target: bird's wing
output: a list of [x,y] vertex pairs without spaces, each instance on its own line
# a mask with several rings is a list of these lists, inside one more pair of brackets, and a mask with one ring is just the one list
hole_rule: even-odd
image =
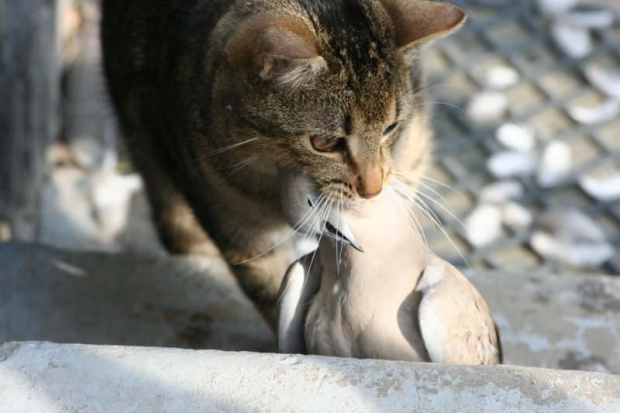
[[305,321],[310,301],[316,294],[320,286],[320,281],[321,271],[316,269],[316,262],[311,272],[305,264],[309,261],[303,258],[294,263],[288,270],[284,278],[280,289],[277,309],[278,331],[278,349],[280,353],[299,354],[306,354],[305,335]]
[[431,257],[415,289],[423,294],[418,313],[418,320],[422,337],[431,361],[440,363],[477,365],[482,364],[501,364],[502,354],[498,331],[486,302],[470,282],[454,267],[438,257]]

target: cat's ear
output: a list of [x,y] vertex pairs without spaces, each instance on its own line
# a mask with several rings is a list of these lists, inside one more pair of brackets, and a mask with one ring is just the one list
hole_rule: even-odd
[[316,37],[311,30],[302,23],[291,21],[273,21],[269,22],[249,23],[244,27],[227,43],[226,50],[228,60],[232,63],[238,65],[252,66],[264,80],[273,80],[283,86],[298,87],[313,80],[322,73],[326,66],[326,62],[319,54],[316,47]]
[[423,43],[439,36],[446,35],[458,28],[466,21],[467,15],[465,11],[451,4],[442,2],[425,0],[380,0],[388,13],[395,27],[398,45],[401,48],[406,48],[410,46]]

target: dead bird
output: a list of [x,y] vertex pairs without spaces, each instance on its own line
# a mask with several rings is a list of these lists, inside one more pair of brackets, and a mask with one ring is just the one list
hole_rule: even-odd
[[311,179],[303,174],[281,171],[281,190],[283,205],[288,219],[295,228],[319,239],[317,251],[302,258],[289,268],[282,284],[278,304],[278,343],[280,352],[359,358],[369,358],[461,364],[497,364],[503,362],[499,333],[486,302],[472,284],[454,267],[434,254],[428,249],[420,232],[409,224],[407,210],[392,198],[397,195],[387,190],[377,197],[344,209],[324,196],[319,196]]

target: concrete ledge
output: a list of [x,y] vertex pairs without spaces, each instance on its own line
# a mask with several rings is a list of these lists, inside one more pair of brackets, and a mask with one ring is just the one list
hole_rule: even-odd
[[[271,351],[275,348],[273,334],[253,306],[243,294],[220,256],[175,258],[71,252],[26,244],[0,244],[0,341],[46,341],[106,345],[147,346],[246,351]],[[567,275],[485,272],[470,272],[469,276],[487,300],[501,329],[506,359],[509,364],[536,367],[585,370],[620,374],[620,278],[589,275]]]
[[250,301],[246,298],[226,265],[219,256],[172,258],[71,252],[24,244],[0,244],[0,343],[7,341],[51,341],[65,343],[193,348],[244,351],[271,351],[276,347],[273,333]]
[[461,413],[498,412],[539,412],[578,413],[620,411],[620,377],[602,374],[507,367],[464,367],[444,365],[311,357],[148,348],[110,347],[40,343],[9,343],[0,347],[0,411],[18,413],[73,411],[102,412],[278,412],[282,411],[327,412],[457,412]]

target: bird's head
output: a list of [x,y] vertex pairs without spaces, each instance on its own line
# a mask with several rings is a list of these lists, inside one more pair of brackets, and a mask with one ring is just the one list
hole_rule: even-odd
[[299,172],[283,169],[279,169],[281,202],[284,213],[287,220],[294,230],[318,237],[325,236],[346,244],[363,253],[363,250],[356,240],[349,226],[347,210],[343,204],[320,193],[318,187],[309,175]]

